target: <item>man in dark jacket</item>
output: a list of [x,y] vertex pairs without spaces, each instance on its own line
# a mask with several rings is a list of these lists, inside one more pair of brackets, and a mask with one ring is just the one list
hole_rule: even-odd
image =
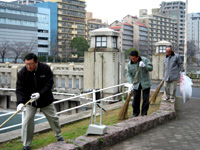
[[23,124],[22,138],[23,140],[23,149],[25,150],[29,150],[33,138],[34,130],[34,117],[38,107],[43,112],[47,119],[56,136],[58,141],[63,141],[63,138],[61,134],[61,129],[59,123],[59,119],[57,115],[56,116],[56,111],[54,106],[52,102],[54,101],[53,95],[51,91],[52,88],[54,83],[53,80],[53,74],[49,66],[45,64],[39,62],[36,55],[32,53],[29,53],[29,54],[25,56],[25,67],[22,68],[18,74],[16,88],[17,101],[18,107],[17,105],[17,110],[22,110],[25,103],[26,103],[31,97],[32,101],[29,105],[26,106],[26,113]]

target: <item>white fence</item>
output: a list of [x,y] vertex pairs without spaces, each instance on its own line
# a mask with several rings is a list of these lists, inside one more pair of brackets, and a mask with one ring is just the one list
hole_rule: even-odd
[[[78,109],[83,107],[90,106],[97,103],[98,102],[100,102],[102,104],[101,102],[111,101],[115,102],[120,100],[111,100],[112,98],[121,96],[122,95],[130,91],[126,91],[109,96],[96,100],[96,97],[94,93],[98,92],[102,92],[108,90],[108,89],[117,88],[122,86],[126,86],[125,83],[123,84],[117,85],[110,87],[94,91],[88,93],[75,95],[71,97],[54,102],[54,104],[65,102],[70,100],[79,98],[82,99],[87,99],[88,101],[89,102],[75,107],[63,110],[59,112],[57,112],[58,115],[61,114],[74,110]],[[0,131],[5,131],[3,130],[11,129],[15,127],[18,127],[22,125],[22,123],[18,124],[17,124],[10,126],[2,128],[0,128]],[[5,114],[0,115],[0,120],[1,118],[1,117],[12,114],[14,113],[7,113]],[[41,120],[45,118],[46,117],[40,117],[40,118],[33,120],[36,121]],[[93,95],[92,98],[87,98],[92,96],[91,95],[91,93]],[[103,103],[106,104],[108,103]],[[23,117],[23,115],[21,116]],[[23,118],[21,119],[23,120]]]

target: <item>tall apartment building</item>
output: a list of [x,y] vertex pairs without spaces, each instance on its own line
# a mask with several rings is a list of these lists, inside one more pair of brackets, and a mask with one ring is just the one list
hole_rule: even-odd
[[129,24],[130,23],[121,22],[117,20],[115,21],[111,24],[110,25],[109,29],[110,28],[114,30],[119,32],[120,33],[119,42],[118,40],[119,44],[118,42],[119,47],[121,50],[123,52],[128,49],[133,48],[133,34],[134,32],[133,25]]
[[133,40],[134,42],[133,47],[139,50],[140,51],[140,55],[142,56],[149,57],[148,48],[148,30],[147,26],[146,26],[143,24],[138,22],[138,18],[135,16],[128,15],[124,17],[123,20],[128,23],[132,25],[133,25],[134,29],[134,33]]
[[171,17],[173,22],[175,22],[177,27],[176,29],[177,31],[177,40],[178,48],[177,46],[178,51],[177,52],[181,55],[185,54],[184,53],[184,47],[185,31],[185,4],[186,6],[185,2],[179,1],[172,1],[170,2],[162,2],[160,5],[160,14],[169,17]]
[[[17,62],[22,62],[21,56],[25,51],[29,49],[32,52],[37,54],[38,31],[37,24],[38,19],[37,16],[38,9],[37,7],[21,5],[4,2],[0,2],[0,46],[1,46],[6,42],[8,42],[9,49],[7,49],[8,52],[5,57],[5,61],[13,62],[17,55],[19,54],[19,56],[17,60]],[[13,52],[13,48],[16,51],[16,52]],[[16,54],[17,51],[18,54]]]
[[44,0],[46,1],[57,2],[58,4],[58,40],[59,56],[64,60],[67,56],[70,51],[71,51],[70,44],[71,40],[75,37],[83,37],[87,39],[86,24],[86,13],[85,6],[86,8],[85,0]]
[[93,30],[101,28],[105,28],[108,27],[108,24],[102,22],[102,20],[97,18],[93,18],[93,16],[92,12],[87,12],[86,18],[87,22],[87,30],[88,34],[87,32],[88,36],[88,40],[90,43],[90,37],[89,32]]
[[189,14],[188,15],[188,29],[187,33],[188,37],[188,41],[192,41],[192,39],[195,43],[196,48],[197,46],[198,52],[198,57],[200,61],[200,13],[191,13]]
[[151,59],[153,53],[154,55],[156,48],[155,43],[161,41],[165,40],[166,41],[171,42],[174,49],[176,50],[177,48],[177,42],[176,25],[177,24],[172,21],[172,18],[166,17],[161,15],[153,14],[152,15],[144,16],[142,17],[144,18],[139,18],[139,20],[138,21],[148,27],[148,47],[150,58]]

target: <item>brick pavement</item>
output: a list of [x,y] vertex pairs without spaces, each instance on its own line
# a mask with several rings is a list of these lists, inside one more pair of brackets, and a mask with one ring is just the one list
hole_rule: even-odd
[[163,150],[200,150],[200,99],[193,99],[189,101],[184,104],[182,100],[182,99],[179,98],[176,102],[176,119],[174,120],[159,126],[140,134],[134,137],[109,148],[109,150]]

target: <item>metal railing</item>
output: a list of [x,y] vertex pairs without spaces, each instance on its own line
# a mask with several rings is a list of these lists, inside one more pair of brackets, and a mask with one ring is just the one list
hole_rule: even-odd
[[[120,100],[108,100],[110,99],[127,93],[131,90],[129,89],[126,91],[109,96],[96,100],[95,92],[102,92],[109,89],[116,88],[123,86],[124,87],[128,87],[127,84],[128,83],[124,83],[122,84],[121,84],[105,88],[104,89],[94,90],[91,92],[86,93],[77,95],[73,94],[61,93],[53,93],[56,94],[60,94],[69,95],[73,96],[65,99],[63,99],[53,102],[53,104],[56,104],[64,102],[77,98],[84,99],[88,99],[86,100],[92,101],[78,106],[57,112],[57,115],[65,113],[82,107],[90,105],[94,105],[95,103],[105,101],[105,102],[108,101],[116,102]],[[25,113],[23,110],[22,115],[22,123],[21,123],[6,127],[0,129],[0,131],[2,131],[16,127],[18,127],[22,125],[23,121],[24,113]],[[35,121],[35,122],[46,118],[47,117],[43,116],[41,117],[33,120]],[[0,117],[8,115],[13,114],[13,112],[8,112],[10,113],[2,114],[1,113]],[[93,95],[92,98],[87,98],[88,94],[89,95],[91,94]],[[16,90],[14,89],[10,89],[11,91]],[[7,87],[6,90],[9,90]],[[1,90],[3,90],[3,88],[0,89]]]

